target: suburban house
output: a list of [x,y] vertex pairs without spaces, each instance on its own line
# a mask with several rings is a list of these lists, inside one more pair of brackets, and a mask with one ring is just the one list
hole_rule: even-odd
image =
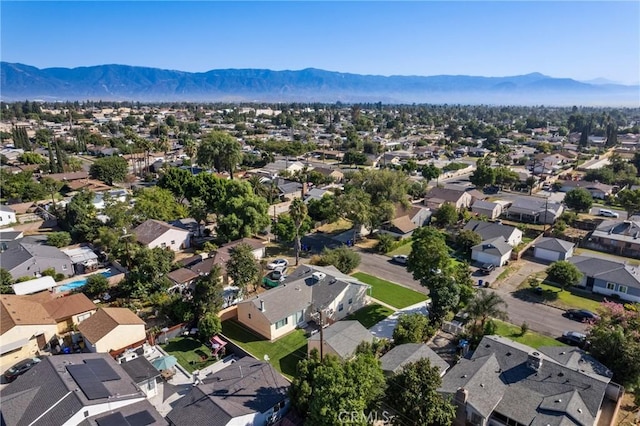
[[624,220],[605,220],[592,232],[586,244],[591,248],[618,254],[630,257],[640,258],[640,221]]
[[513,247],[501,236],[488,240],[486,240],[479,244],[472,247],[472,259],[482,264],[489,263],[499,267],[505,265],[511,255]]
[[545,237],[537,241],[534,246],[534,257],[540,259],[551,261],[568,260],[571,256],[572,258],[575,245],[571,242],[555,238],[549,238]]
[[300,171],[305,168],[304,164],[298,161],[281,160],[277,160],[273,162],[268,164],[267,164],[257,171],[258,175],[259,174],[265,175],[271,178],[276,177],[286,171],[290,174]]
[[565,155],[558,153],[551,154],[541,153],[535,156],[528,164],[528,167],[531,172],[538,175],[543,174],[553,174],[560,170],[562,166],[573,161],[573,159]]
[[389,234],[397,238],[401,238],[402,239],[410,237],[414,230],[429,223],[432,212],[428,209],[414,204],[407,206],[405,206],[399,203],[395,205],[394,219],[383,225],[378,232]]
[[427,345],[422,343],[408,343],[396,346],[380,358],[381,366],[384,373],[389,376],[401,372],[404,366],[408,364],[413,363],[422,359],[429,359],[431,366],[439,367],[440,373],[440,377],[444,376],[449,368],[449,364],[445,361]]
[[35,356],[38,352],[46,347],[49,342],[58,331],[57,323],[41,303],[26,296],[10,295],[0,295],[0,366],[3,370],[24,359]]
[[287,199],[291,200],[295,198],[302,198],[303,185],[301,183],[280,178],[275,178],[275,184],[278,191],[278,195],[283,199]]
[[552,224],[557,220],[564,210],[563,204],[551,202],[544,198],[530,197],[521,196],[515,199],[512,204],[507,210],[507,218],[523,222],[547,224]]
[[75,273],[79,274],[83,274],[94,271],[100,266],[98,259],[98,255],[94,252],[92,248],[87,246],[76,247],[63,249],[61,251],[67,255],[73,264]]
[[307,351],[309,355],[313,350],[317,350],[319,355],[325,356],[331,354],[343,360],[348,360],[353,357],[359,344],[363,342],[372,343],[374,339],[372,334],[359,322],[355,320],[351,321],[339,321],[323,329],[322,338],[320,332],[315,333],[308,338],[307,345]]
[[47,269],[51,268],[67,277],[74,275],[74,270],[73,265],[69,257],[59,249],[52,246],[30,242],[25,242],[23,238],[19,240],[10,241],[1,243],[0,256],[2,259],[2,267],[8,271],[14,280],[24,277],[40,277],[42,272]]
[[559,187],[559,192],[567,192],[574,189],[581,188],[586,189],[590,193],[593,198],[598,199],[606,199],[607,196],[612,195],[612,193],[614,186],[608,185],[602,183],[596,182],[581,181],[565,180],[559,180],[555,182]]
[[464,358],[447,372],[439,390],[442,394],[452,397],[458,408],[454,426],[470,424],[479,426],[534,425],[597,425],[604,399],[610,394],[618,391],[618,386],[610,382],[611,372],[580,349],[565,347],[542,347],[537,350],[500,336],[485,336],[470,357]]
[[121,362],[120,364],[139,389],[143,391],[147,398],[151,398],[157,395],[158,393],[157,379],[162,375],[144,356],[138,356],[133,359]]
[[313,200],[318,200],[322,199],[325,195],[332,195],[333,193],[327,189],[313,188],[308,191],[305,194],[304,203],[308,203]]
[[171,249],[173,251],[190,248],[191,232],[161,221],[149,219],[132,230],[139,243],[151,249],[158,247]]
[[474,202],[471,208],[472,212],[480,216],[484,216],[491,220],[497,219],[502,213],[502,205],[498,203],[480,200]]
[[640,302],[640,267],[603,259],[584,256],[575,256],[568,260],[580,270],[582,274],[581,282],[577,285],[596,293],[611,296],[615,296],[627,301],[636,302]]
[[496,222],[489,222],[472,219],[467,223],[463,229],[472,231],[478,234],[484,240],[490,240],[499,237],[504,237],[508,244],[514,247],[518,246],[522,241],[523,232],[517,228],[512,226],[506,225]]
[[0,205],[0,227],[3,226],[10,225],[8,224],[16,223],[16,212],[10,207],[6,205]]
[[199,274],[187,268],[180,268],[166,274],[166,277],[170,280],[172,284],[167,290],[167,292],[172,293],[180,293],[184,290],[190,287],[196,280],[199,276]]
[[344,178],[344,173],[338,169],[334,169],[321,167],[315,167],[311,170],[320,174],[326,178],[330,178],[336,183],[340,183]]
[[134,313],[127,308],[101,308],[94,314],[79,324],[78,329],[84,339],[86,347],[90,352],[107,352],[116,351],[136,344],[146,340],[145,326],[145,322]]
[[425,205],[432,210],[436,210],[444,204],[448,202],[456,207],[456,209],[466,208],[470,207],[473,201],[472,196],[467,192],[463,190],[434,187],[425,195],[424,202]]
[[239,322],[268,339],[274,340],[311,321],[329,323],[337,321],[365,306],[369,286],[360,282],[355,278],[341,273],[334,266],[324,267],[301,265],[285,279],[282,285],[238,304],[237,313]]
[[57,325],[58,334],[66,333],[96,312],[97,306],[87,296],[82,293],[71,294],[65,297],[52,298],[49,292],[43,292],[29,296],[31,300],[39,301]]
[[174,408],[165,416],[172,426],[208,425],[213,426],[250,425],[261,425],[272,424],[285,415],[290,406],[288,392],[289,382],[267,362],[259,361],[249,357],[245,357],[208,376],[191,388],[187,394],[172,404]]
[[164,418],[148,400],[144,400],[139,402],[105,412],[88,418],[79,425],[84,426],[95,426],[114,425],[124,425],[167,426],[168,422]]
[[[44,426],[55,425],[74,425],[85,424],[88,418],[105,414],[119,413],[134,421],[131,414],[125,414],[127,409],[145,401],[146,405],[138,406],[138,421],[132,424],[153,424],[154,419],[162,418],[146,400],[145,394],[134,384],[123,368],[119,365],[107,354],[93,354],[83,353],[43,357],[42,361],[29,370],[12,383],[0,391],[2,424],[9,426],[24,425]],[[112,424],[126,425],[131,423],[116,422],[108,424],[106,420],[99,425]]]

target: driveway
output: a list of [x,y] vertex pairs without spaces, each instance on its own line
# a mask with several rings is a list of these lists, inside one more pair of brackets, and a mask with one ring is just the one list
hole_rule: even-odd
[[396,327],[399,317],[406,314],[419,313],[424,315],[428,315],[428,311],[425,302],[421,302],[405,308],[396,312],[378,323],[368,330],[377,338],[383,338],[392,339],[394,330]]

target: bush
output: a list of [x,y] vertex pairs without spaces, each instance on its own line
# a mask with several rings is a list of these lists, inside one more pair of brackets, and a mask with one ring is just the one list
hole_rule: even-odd
[[344,246],[333,249],[324,249],[316,264],[320,266],[334,265],[340,272],[347,274],[353,271],[360,263],[361,259],[359,254]]
[[549,266],[546,271],[550,280],[560,285],[565,288],[578,284],[582,276],[582,274],[575,265],[567,261],[556,261]]
[[436,333],[437,329],[431,325],[429,319],[425,315],[418,313],[410,314],[401,315],[394,330],[393,335],[394,344],[397,345],[408,343],[422,343],[427,341]]
[[396,242],[395,238],[389,234],[382,233],[377,236],[379,241],[376,246],[376,250],[380,253],[387,253],[393,250]]
[[524,336],[528,331],[529,330],[529,326],[527,322],[525,321],[521,324],[520,329],[520,336]]
[[87,297],[92,298],[98,297],[102,294],[108,291],[109,287],[108,279],[101,274],[95,274],[88,277],[86,283],[84,287],[82,287],[82,291]]
[[63,231],[59,232],[53,232],[47,235],[47,244],[58,248],[63,247],[70,245],[72,240],[71,236],[68,232]]

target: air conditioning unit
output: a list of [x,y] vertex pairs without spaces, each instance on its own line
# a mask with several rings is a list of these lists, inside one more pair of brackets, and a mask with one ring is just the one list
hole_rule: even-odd
[[326,277],[326,274],[321,272],[313,272],[312,275],[313,279],[317,281],[320,281]]
[[116,358],[116,361],[120,364],[130,361],[137,358],[138,356],[137,352],[127,350]]

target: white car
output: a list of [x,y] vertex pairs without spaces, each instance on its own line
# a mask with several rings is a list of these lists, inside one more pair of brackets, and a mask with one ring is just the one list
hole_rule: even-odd
[[267,268],[270,270],[274,270],[279,268],[282,269],[286,268],[288,265],[288,261],[285,259],[275,259],[275,260],[267,264]]
[[601,216],[613,218],[619,218],[619,214],[610,210],[602,209],[599,210],[599,215]]
[[408,261],[408,256],[406,255],[394,255],[392,258],[393,262],[404,265],[406,265]]

